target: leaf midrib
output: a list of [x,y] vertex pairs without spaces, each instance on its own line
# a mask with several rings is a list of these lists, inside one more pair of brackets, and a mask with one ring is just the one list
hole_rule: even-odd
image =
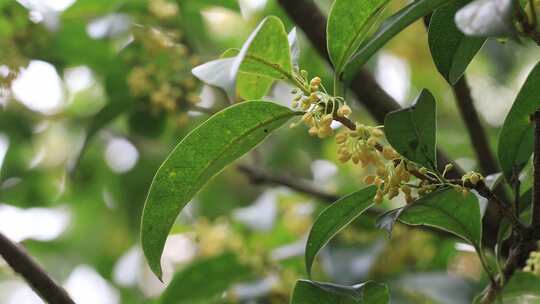
[[[237,143],[247,136],[263,126],[284,118],[288,116],[292,116],[299,115],[298,112],[291,112],[287,113],[284,113],[278,116],[273,117],[261,122],[252,128],[248,129],[246,132],[242,133],[224,146],[219,153],[220,156],[230,148],[233,144]],[[192,185],[186,193],[192,193],[195,187],[194,186],[199,183],[200,179],[208,169],[210,167],[220,159],[223,157],[217,157],[212,159],[204,166],[200,173],[195,179],[198,183],[192,183]]]

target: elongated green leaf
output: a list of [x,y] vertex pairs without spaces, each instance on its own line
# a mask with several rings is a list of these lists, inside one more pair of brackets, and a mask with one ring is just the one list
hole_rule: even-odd
[[[250,65],[246,63],[254,60],[250,58],[244,58],[244,61],[240,67],[240,70],[238,71],[236,88],[239,96],[246,100],[259,99],[264,97],[268,92],[274,83],[274,79],[263,75],[254,73],[249,70]],[[239,54],[240,50],[236,49],[230,49],[222,54],[221,58],[235,57]]]
[[371,186],[351,194],[340,199],[322,211],[315,221],[308,237],[305,252],[305,259],[307,272],[311,277],[311,268],[316,255],[323,246],[335,235],[349,224],[366,210],[373,205],[373,199],[376,193],[377,187]]
[[282,22],[279,18],[271,16],[264,19],[248,39],[245,43],[237,56],[231,71],[232,76],[236,75],[237,71],[242,70],[246,72],[277,79],[287,79],[292,72],[292,67],[291,56],[289,46],[288,35]]
[[514,273],[504,288],[502,292],[502,300],[506,303],[538,303],[540,300],[540,277],[530,272],[525,272],[519,271]]
[[344,286],[335,284],[318,282],[305,280],[298,280],[295,286],[291,300],[291,304],[327,304],[331,303],[348,304],[358,303],[381,304],[386,304],[390,302],[390,297],[388,289],[386,285],[371,281],[353,286]]
[[251,269],[240,262],[235,254],[225,253],[218,256],[197,261],[189,265],[180,272],[176,273],[167,288],[162,295],[160,303],[164,304],[199,303],[219,296],[234,284],[242,281],[252,279],[253,273]]
[[[241,96],[245,98],[259,98],[263,96],[262,92],[266,89],[266,94],[272,83],[272,79],[288,79],[292,73],[291,57],[288,38],[283,23],[277,17],[268,17],[261,22],[246,41],[241,50],[230,49],[223,54],[221,59],[214,60],[196,67],[191,71],[197,78],[206,83],[223,89],[232,101],[234,100],[238,89]],[[255,88],[249,88],[250,84],[256,84]]]
[[392,112],[387,115],[384,122],[386,136],[389,142],[399,154],[410,160],[431,169],[436,169],[436,104],[435,99],[431,93],[427,90],[423,90],[412,107],[407,108]]
[[151,268],[157,276],[161,278],[161,271],[160,260],[164,244],[170,229],[180,211],[209,180],[228,165],[260,143],[266,136],[279,127],[296,114],[287,108],[270,102],[260,101],[248,101],[230,107],[216,114],[188,134],[175,148],[156,173],[147,197],[142,217],[141,237],[143,250]]
[[425,196],[404,208],[399,214],[399,221],[409,225],[426,225],[444,230],[454,234],[475,246],[480,246],[482,233],[481,216],[478,201],[475,195],[471,193],[464,195],[452,188],[445,188],[436,191]]
[[459,80],[474,57],[481,48],[487,39],[483,38],[465,36],[457,27],[454,20],[457,11],[469,2],[468,0],[456,0],[436,10],[432,15],[429,26],[429,33],[428,37],[429,45],[433,59],[438,70],[449,83],[453,85]]
[[335,0],[331,8],[328,19],[327,28],[327,46],[330,58],[334,66],[337,74],[341,72],[350,58],[358,48],[365,38],[378,14],[390,0],[366,0],[362,1],[354,0]]
[[512,176],[514,169],[519,172],[528,161],[532,154],[534,138],[533,137],[534,124],[531,115],[540,108],[540,69],[540,62],[533,69],[521,89],[509,113],[506,118],[499,136],[498,147],[498,158],[506,178],[510,180]]
[[422,17],[429,14],[434,10],[449,2],[451,0],[418,0],[413,2],[386,20],[372,36],[367,40],[362,45],[358,51],[353,57],[347,68],[343,77],[345,81],[352,79],[362,66],[380,49],[391,39],[412,23]]
[[274,79],[263,76],[247,73],[239,72],[237,80],[237,90],[238,94],[242,99],[247,100],[259,99],[265,97],[271,89],[274,82]]

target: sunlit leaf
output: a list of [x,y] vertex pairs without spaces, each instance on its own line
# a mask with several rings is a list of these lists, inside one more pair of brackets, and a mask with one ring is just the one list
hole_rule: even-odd
[[231,70],[231,75],[234,76],[240,70],[250,73],[277,79],[287,79],[292,73],[292,65],[288,39],[286,30],[282,22],[279,18],[271,16],[264,19],[250,36],[245,43],[236,57]]
[[435,99],[431,93],[427,90],[423,90],[413,106],[387,114],[384,125],[386,137],[394,149],[406,158],[428,168],[436,169],[436,104]]
[[[263,20],[252,33],[240,50],[231,49],[224,53],[223,58],[212,61],[196,67],[191,71],[195,76],[205,83],[221,88],[225,91],[231,100],[235,100],[238,78],[243,82],[240,86],[245,97],[253,97],[259,95],[265,88],[269,88],[271,84],[271,79],[280,79],[284,80],[290,78],[292,73],[292,65],[288,38],[283,23],[277,17],[268,17]],[[257,90],[246,91],[246,83],[257,83]],[[252,74],[259,77],[246,75],[238,76],[243,73]]]
[[498,145],[498,158],[506,178],[510,181],[515,169],[518,173],[528,161],[532,155],[534,138],[533,139],[534,123],[532,117],[535,111],[540,108],[540,80],[540,64],[537,64],[529,74],[516,99],[509,113],[506,118],[499,136]]
[[305,254],[306,270],[311,277],[311,270],[313,262],[319,250],[327,244],[333,236],[348,225],[366,210],[373,205],[373,197],[375,196],[377,188],[374,185],[351,194],[340,199],[322,211],[315,221],[311,229],[306,246]]
[[335,0],[331,8],[328,19],[327,28],[327,46],[329,55],[337,73],[341,72],[351,57],[366,37],[378,14],[390,0],[367,0],[363,1],[353,0]]
[[465,0],[456,0],[436,10],[431,17],[429,27],[429,45],[433,59],[438,70],[450,84],[455,84],[461,77],[469,64],[485,42],[486,38],[478,38],[465,36],[457,27],[454,20],[455,15],[458,10],[470,1]]
[[175,274],[173,278],[162,295],[160,303],[164,304],[199,303],[219,296],[234,284],[240,282],[253,278],[253,271],[248,267],[240,262],[235,254],[225,253],[218,256],[196,261]]
[[386,304],[390,302],[390,295],[387,286],[373,281],[369,281],[364,283],[353,286],[347,286],[304,280],[298,280],[295,286],[291,300],[291,304],[322,304],[333,303],[348,304],[359,303],[382,304]]
[[385,21],[370,38],[366,40],[352,58],[347,68],[343,77],[344,80],[352,79],[362,66],[380,49],[390,40],[415,21],[430,13],[434,10],[449,2],[451,0],[419,0],[413,2],[396,13],[387,19]]
[[200,189],[214,176],[235,160],[256,146],[274,130],[282,125],[296,114],[287,108],[270,102],[260,101],[248,101],[230,107],[216,114],[192,131],[178,144],[158,170],[151,185],[145,205],[142,218],[141,237],[143,250],[151,268],[157,276],[161,278],[161,271],[160,260],[166,238],[178,214]]

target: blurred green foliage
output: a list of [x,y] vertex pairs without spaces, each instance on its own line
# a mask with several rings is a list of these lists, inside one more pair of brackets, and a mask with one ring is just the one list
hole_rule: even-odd
[[[224,94],[197,82],[190,72],[193,66],[217,57],[228,48],[238,48],[257,24],[267,15],[275,15],[284,20],[287,32],[294,26],[275,0],[261,1],[262,6],[240,5],[234,0],[153,0],[77,0],[64,11],[46,10],[8,0],[0,2],[0,135],[7,140],[7,151],[0,168],[0,215],[6,205],[22,209],[66,207],[70,216],[69,224],[58,237],[46,240],[30,237],[21,240],[29,252],[60,282],[65,282],[78,265],[90,265],[119,295],[118,303],[156,303],[164,286],[153,277],[140,252],[139,235],[141,212],[153,175],[172,148],[191,130],[228,103]],[[233,252],[256,270],[254,275],[211,303],[287,303],[297,279],[306,277],[302,250],[309,228],[327,202],[280,187],[254,183],[232,165],[208,184],[176,221],[171,234],[176,237],[170,243],[163,261],[166,283],[177,272],[190,268],[193,260],[199,268],[210,258],[217,263],[224,252]],[[372,279],[387,282],[392,293],[392,303],[468,303],[486,282],[476,256],[456,245],[460,241],[421,231],[398,226],[391,239],[373,225],[373,216],[361,215],[319,254],[320,263],[314,263],[313,278],[348,284]],[[438,101],[438,145],[467,169],[477,168],[472,150],[449,87],[431,60],[424,25],[418,21],[392,40],[368,65],[387,89],[398,88],[402,103],[408,105],[422,88],[429,88]],[[283,128],[240,162],[259,166],[267,171],[310,181],[322,190],[342,195],[358,190],[366,172],[349,164],[337,164],[334,141],[310,138],[302,128]],[[512,42],[489,41],[468,70],[477,104],[493,144],[509,106],[538,52]],[[12,89],[32,61],[48,62],[61,78],[62,104],[53,111],[41,111],[31,107]],[[299,30],[301,51],[300,65],[331,84],[330,69]],[[90,72],[91,84],[80,90],[72,90],[68,84],[77,76],[69,76],[70,69],[83,67]],[[3,286],[18,279],[3,263],[0,267],[0,302],[10,303],[11,291]],[[135,156],[127,150],[112,149],[120,138],[136,149],[135,161],[125,170],[114,167]],[[275,84],[270,94],[288,105],[290,88]],[[372,120],[357,102],[354,119],[370,124]],[[408,1],[392,1],[385,13],[389,16]],[[138,254],[127,267],[120,267],[131,249]],[[122,280],[130,270],[135,273],[133,280]],[[381,207],[396,207],[396,201],[387,201]],[[326,10],[330,1],[320,0],[320,7]],[[229,275],[210,277],[206,279],[220,281]],[[39,230],[38,220],[26,224]]]

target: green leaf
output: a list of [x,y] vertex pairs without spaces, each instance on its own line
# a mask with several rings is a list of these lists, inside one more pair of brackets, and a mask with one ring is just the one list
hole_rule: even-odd
[[395,14],[388,18],[370,38],[365,41],[357,52],[350,61],[343,77],[345,81],[352,79],[364,64],[380,49],[391,39],[415,21],[424,16],[429,14],[434,10],[449,2],[451,0],[417,0],[405,7]]
[[263,76],[253,74],[245,73],[239,73],[237,80],[237,90],[238,94],[242,99],[246,100],[250,100],[259,99],[265,97],[272,87],[274,80],[270,78]]
[[345,286],[328,283],[324,283],[305,280],[298,280],[295,286],[291,300],[291,304],[326,304],[330,303],[349,304],[357,303],[384,304],[390,303],[390,295],[387,286],[373,281],[368,281],[364,283],[353,286]]
[[481,237],[482,233],[481,216],[478,201],[475,195],[469,192],[465,197],[462,193],[452,188],[444,188],[428,194],[411,204],[406,206],[399,214],[399,221],[409,225],[426,225],[444,230],[454,234],[477,247],[481,246]]
[[389,143],[393,146],[396,151],[409,160],[431,169],[436,169],[436,130],[437,126],[436,121],[436,104],[435,99],[431,93],[427,90],[423,90],[412,107],[399,110],[387,114],[384,124],[385,132]]
[[172,280],[162,295],[160,303],[164,304],[199,303],[219,296],[234,284],[240,282],[253,278],[253,273],[251,269],[243,264],[238,260],[237,256],[231,253],[225,253],[218,256],[196,261],[174,275]]
[[534,138],[533,139],[534,123],[531,117],[540,107],[540,76],[540,62],[533,69],[521,89],[509,113],[506,118],[499,136],[498,147],[498,158],[506,178],[510,181],[515,168],[518,173],[529,160],[532,154]]
[[[245,100],[250,100],[263,98],[269,91],[274,83],[274,79],[269,77],[253,73],[246,69],[246,62],[253,60],[245,57],[244,62],[240,67],[240,70],[238,71],[236,87],[237,93],[239,96]],[[224,58],[236,57],[240,51],[237,49],[229,49],[223,53],[221,57]]]
[[362,1],[354,0],[335,0],[331,8],[328,19],[327,28],[327,46],[329,55],[337,74],[341,72],[351,57],[358,48],[365,38],[379,13],[384,9],[389,0],[366,0]]
[[264,19],[257,28],[246,41],[236,58],[231,73],[234,74],[239,70],[259,75],[277,79],[288,79],[292,73],[292,67],[291,56],[289,46],[288,35],[282,22],[279,18],[271,16]]
[[[281,20],[275,17],[267,17],[256,28],[244,44],[241,50],[229,50],[221,57],[232,57],[215,60],[196,67],[191,71],[197,78],[206,83],[223,89],[227,94],[231,100],[235,99],[239,74],[243,73],[247,73],[259,76],[259,88],[254,92],[249,90],[246,95],[251,97],[258,95],[262,89],[269,86],[270,80],[267,78],[285,80],[291,78],[292,70],[291,56],[289,48],[289,42],[285,28]],[[239,78],[244,83],[239,86],[244,89],[244,94],[246,86],[244,82],[250,82],[254,79],[244,75]]]
[[502,300],[506,303],[538,303],[540,300],[540,277],[530,272],[525,272],[519,271],[514,273],[507,284],[504,288],[502,292]]
[[340,199],[322,211],[315,221],[308,236],[305,252],[305,260],[307,272],[311,277],[311,270],[313,262],[319,250],[327,244],[337,233],[348,225],[366,210],[373,205],[373,197],[375,196],[377,189],[375,186],[371,186],[351,194]]
[[461,78],[469,64],[481,48],[487,39],[483,38],[465,36],[457,27],[454,20],[455,15],[458,10],[469,2],[468,0],[456,0],[436,10],[430,19],[428,40],[433,59],[438,70],[447,81],[453,85]]
[[151,269],[161,279],[161,271],[160,260],[166,238],[178,214],[200,189],[215,175],[221,171],[228,165],[256,146],[274,130],[281,126],[293,116],[298,114],[287,108],[270,102],[260,101],[247,101],[230,107],[216,114],[200,125],[186,136],[175,148],[158,170],[151,185],[145,205],[142,217],[141,235],[142,247]]

